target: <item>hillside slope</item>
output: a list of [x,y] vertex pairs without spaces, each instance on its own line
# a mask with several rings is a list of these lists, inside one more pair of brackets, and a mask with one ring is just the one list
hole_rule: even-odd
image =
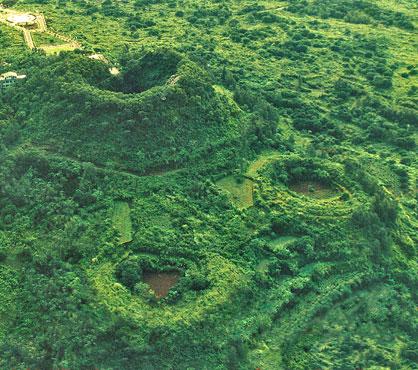
[[0,23],[0,73],[14,70],[28,77],[0,93],[0,368],[141,369],[415,369],[417,362],[417,167],[418,88],[417,65],[417,5],[412,0],[167,1],[163,0],[47,1],[10,0],[3,3],[19,11],[44,13],[48,28],[79,42],[82,49],[49,56],[41,50],[28,51],[17,30]]

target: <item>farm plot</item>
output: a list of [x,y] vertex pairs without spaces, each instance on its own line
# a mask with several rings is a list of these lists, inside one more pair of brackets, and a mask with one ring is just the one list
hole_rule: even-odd
[[119,244],[121,245],[132,241],[132,224],[130,214],[130,208],[127,202],[120,201],[116,201],[114,204],[112,219],[113,227],[120,233]]

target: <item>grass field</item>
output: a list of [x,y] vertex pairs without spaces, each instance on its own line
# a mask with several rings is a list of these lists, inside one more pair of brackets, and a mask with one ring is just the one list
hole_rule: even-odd
[[297,240],[298,240],[298,238],[293,236],[280,236],[282,237],[278,237],[270,241],[271,250],[276,251],[283,249],[291,243]]
[[258,171],[268,164],[276,160],[280,157],[280,153],[278,152],[265,152],[258,156],[256,160],[251,163],[250,164],[247,170],[246,175],[251,178],[253,178],[257,177]]
[[36,47],[39,48],[50,47],[55,46],[57,47],[62,45],[63,41],[51,35],[45,33],[35,32],[32,35],[32,37]]
[[217,182],[217,185],[221,188],[227,193],[231,200],[233,204],[237,206],[238,208],[243,209],[250,207],[254,204],[253,195],[253,189],[254,185],[253,181],[246,178],[244,178],[238,181],[235,176],[229,176]]
[[333,197],[337,195],[336,191],[330,187],[317,182],[311,181],[302,181],[302,182],[290,184],[289,188],[293,191],[311,197],[320,199]]
[[118,231],[120,235],[119,244],[124,244],[132,241],[132,224],[130,214],[130,208],[127,202],[120,201],[116,201],[114,204],[113,213],[112,217],[113,227]]
[[65,44],[49,45],[40,45],[40,48],[45,51],[46,54],[48,55],[59,54],[60,52],[71,51],[72,51],[76,48],[70,44],[64,43]]
[[7,59],[7,56],[14,55],[20,55],[26,52],[26,47],[24,42],[22,33],[19,31],[11,28],[0,22],[0,62],[1,62]]

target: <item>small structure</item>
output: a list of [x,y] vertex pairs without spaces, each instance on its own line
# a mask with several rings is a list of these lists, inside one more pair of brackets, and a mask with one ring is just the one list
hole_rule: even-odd
[[0,90],[4,88],[7,88],[14,84],[16,82],[20,80],[24,80],[26,77],[26,75],[19,75],[15,72],[6,72],[8,73],[1,74],[0,77]]
[[103,54],[92,54],[88,56],[89,59],[96,60],[100,61],[104,63],[108,63],[108,61],[104,56]]
[[110,74],[116,76],[120,74],[120,70],[116,67],[110,67],[109,70]]
[[36,24],[36,16],[28,13],[23,13],[25,14],[11,14],[7,19],[8,22],[15,26],[23,26],[21,27],[28,26],[32,26]]

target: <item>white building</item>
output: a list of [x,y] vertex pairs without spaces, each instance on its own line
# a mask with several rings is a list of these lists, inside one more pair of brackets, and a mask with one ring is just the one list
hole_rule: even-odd
[[26,77],[26,75],[19,75],[15,72],[6,72],[8,73],[1,74],[0,77],[0,89],[6,88],[11,86],[12,85],[16,82],[20,80],[24,80]]
[[16,26],[31,26],[36,24],[36,16],[28,13],[24,13],[22,14],[13,14],[8,17],[7,16],[7,21],[13,25]]

